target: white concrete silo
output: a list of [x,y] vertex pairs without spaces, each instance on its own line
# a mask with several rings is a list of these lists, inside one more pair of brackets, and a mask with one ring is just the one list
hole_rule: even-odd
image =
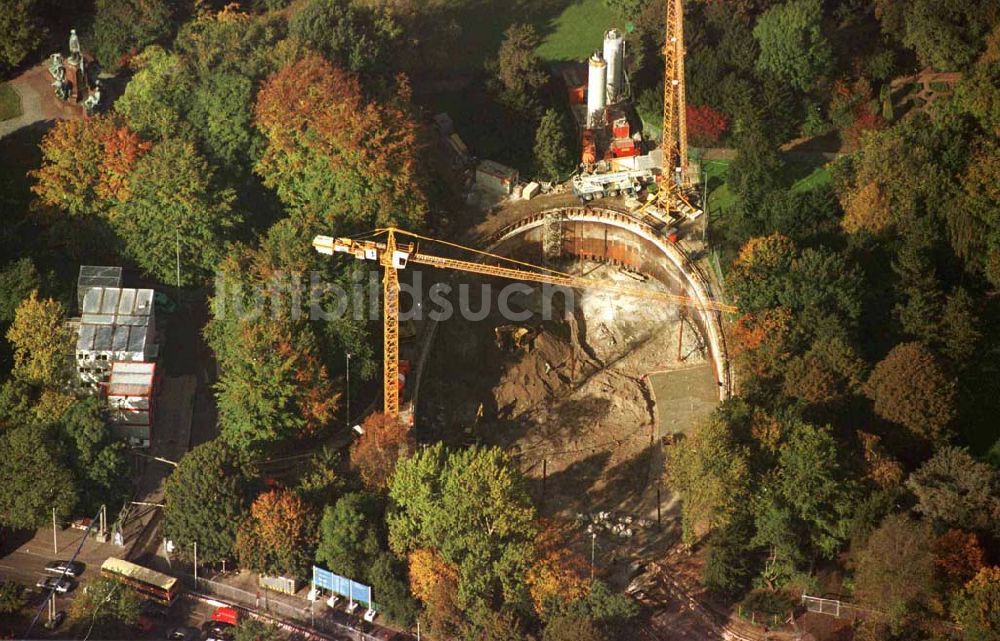
[[587,100],[587,128],[594,128],[603,123],[604,111],[606,104],[607,65],[600,52],[596,50],[589,60]]
[[624,36],[616,29],[611,29],[604,35],[603,56],[607,64],[607,100],[612,103],[616,102],[620,96],[623,89],[624,79]]

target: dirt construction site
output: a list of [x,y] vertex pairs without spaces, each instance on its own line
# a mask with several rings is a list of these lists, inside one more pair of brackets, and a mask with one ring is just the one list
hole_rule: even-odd
[[[544,238],[553,231],[545,225],[494,237],[494,252],[586,278],[596,286],[567,293],[523,284],[511,295],[510,282],[466,275],[450,282],[456,313],[439,323],[423,377],[418,409],[419,430],[428,441],[500,446],[515,459],[529,480],[529,488],[543,516],[577,524],[588,556],[592,545],[607,578],[626,580],[630,565],[661,555],[678,537],[676,500],[663,482],[664,443],[685,432],[711,412],[722,396],[704,316],[696,309],[601,289],[611,285],[676,294],[689,294],[689,277],[625,229],[562,219],[556,256],[543,256]],[[459,311],[462,306],[485,317],[473,321]]]

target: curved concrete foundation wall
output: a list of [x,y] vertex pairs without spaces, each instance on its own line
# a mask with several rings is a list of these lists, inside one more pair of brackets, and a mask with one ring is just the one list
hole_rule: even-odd
[[720,393],[720,399],[725,400],[733,394],[733,384],[721,313],[705,309],[703,304],[714,298],[710,281],[700,269],[692,263],[680,248],[663,237],[652,227],[625,213],[607,209],[579,207],[558,209],[541,212],[508,225],[488,238],[487,251],[538,264],[543,264],[545,246],[551,249],[554,235],[561,254],[619,265],[652,277],[670,286],[680,286],[684,294],[700,302],[689,307],[690,318],[698,323],[707,342]]

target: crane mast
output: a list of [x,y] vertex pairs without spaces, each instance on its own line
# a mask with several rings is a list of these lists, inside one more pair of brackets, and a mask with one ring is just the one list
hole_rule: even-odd
[[682,0],[665,0],[665,43],[663,52],[665,61],[663,107],[663,135],[664,171],[669,172],[678,185],[686,182],[687,155],[688,149],[686,122],[686,106],[683,23],[683,9]]
[[521,267],[508,267],[439,256],[417,251],[412,243],[399,244],[396,238],[397,232],[418,238],[422,237],[388,227],[385,242],[316,236],[313,241],[314,248],[321,254],[348,253],[359,259],[376,261],[384,268],[383,289],[384,414],[388,417],[399,417],[399,354],[398,323],[399,289],[398,270],[403,269],[410,262],[443,269],[450,269],[515,280],[562,286],[577,289],[589,289],[683,305],[695,305],[703,309],[721,312],[735,312],[735,307],[711,300],[703,301],[685,295],[654,291],[642,288],[594,282],[585,278],[554,272],[533,271],[528,263],[520,263]]

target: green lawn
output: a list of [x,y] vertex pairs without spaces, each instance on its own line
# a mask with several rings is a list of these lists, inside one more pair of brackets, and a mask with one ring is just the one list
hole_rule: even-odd
[[0,83],[0,121],[6,120],[20,116],[22,113],[20,94],[8,83]]
[[602,49],[604,32],[613,27],[624,29],[622,22],[603,0],[580,0],[569,5],[557,16],[541,27],[541,33],[546,34],[544,40],[538,51],[539,56],[548,61],[577,60],[586,58],[595,50]]

